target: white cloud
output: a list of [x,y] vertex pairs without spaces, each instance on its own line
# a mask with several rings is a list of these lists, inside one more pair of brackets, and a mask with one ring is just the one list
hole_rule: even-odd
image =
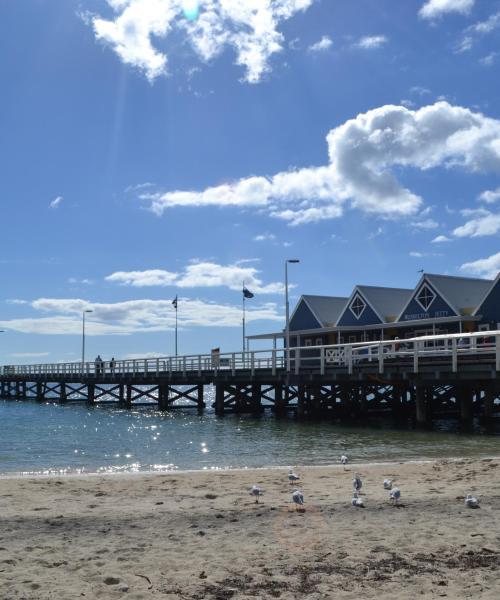
[[67,282],[73,285],[91,285],[95,282],[92,280],[87,278],[79,279],[74,277],[70,277]]
[[434,19],[448,13],[453,13],[468,14],[475,4],[475,0],[427,0],[421,8],[419,12],[420,17],[427,19]]
[[[45,317],[4,320],[0,322],[1,328],[27,333],[51,335],[81,335],[81,314],[84,309],[94,310],[87,318],[86,333],[91,336],[102,335],[125,335],[135,333],[159,332],[173,329],[175,325],[175,313],[170,300],[136,300],[113,303],[94,303],[81,299],[60,299],[40,298],[30,304],[37,311],[55,314]],[[207,302],[197,299],[179,298],[178,318],[180,327],[236,327],[241,325],[241,307]],[[281,322],[283,318],[275,303],[258,304],[254,302],[248,302],[246,319],[250,322],[264,320]]]
[[308,47],[309,51],[314,52],[319,52],[327,50],[331,48],[333,44],[333,41],[327,36],[323,36],[319,41]]
[[478,60],[481,64],[486,67],[492,66],[496,61],[498,57],[498,52],[492,52]]
[[49,204],[49,208],[54,209],[58,208],[63,201],[63,197],[61,196],[57,196],[56,198],[52,200]]
[[137,287],[160,286],[169,286],[173,284],[177,278],[178,274],[163,270],[157,269],[152,270],[134,271],[125,272],[121,271],[113,273],[105,278],[106,281]]
[[374,36],[366,36],[361,38],[355,45],[358,48],[367,50],[379,48],[384,45],[388,42],[388,38],[384,35],[376,35]]
[[28,301],[20,299],[8,299],[5,301],[7,304],[16,305],[23,305],[28,304]]
[[254,237],[253,240],[256,241],[272,241],[276,240],[276,235],[269,233],[263,233],[265,234],[260,234]]
[[415,215],[424,203],[421,198],[398,181],[396,174],[401,168],[425,170],[438,167],[459,168],[472,172],[500,172],[500,121],[487,117],[480,113],[442,101],[416,110],[411,110],[401,106],[387,105],[363,113],[330,131],[327,136],[329,165],[282,172],[270,177],[255,176],[200,191],[175,191],[143,194],[138,196],[149,203],[152,211],[159,215],[174,207],[217,206],[254,207],[265,210],[272,216],[284,219],[295,225],[340,217],[348,207],[386,218],[395,218]]
[[494,235],[500,232],[500,213],[495,214],[485,209],[480,209],[476,210],[470,210],[462,211],[462,215],[474,217],[473,218],[461,226],[454,229],[453,234],[457,237],[480,237]]
[[424,220],[412,222],[411,225],[414,228],[424,230],[429,230],[434,229],[439,227],[439,223],[437,222],[433,219],[429,218]]
[[314,0],[205,0],[199,4],[199,10],[186,11],[186,0],[106,0],[116,13],[115,18],[110,20],[95,16],[92,21],[96,38],[110,46],[118,55],[123,62],[142,70],[150,81],[167,72],[168,56],[158,42],[173,33],[186,36],[193,49],[204,62],[214,59],[228,46],[236,52],[236,63],[246,68],[245,80],[256,84],[270,68],[270,57],[283,49],[284,35],[278,31],[279,24],[299,12],[307,10]]
[[421,86],[412,86],[414,87],[410,88],[410,93],[420,96],[430,95],[432,91],[425,87]]
[[451,242],[452,240],[448,237],[444,235],[439,235],[432,240],[431,243],[440,243]]
[[488,190],[481,193],[478,199],[487,203],[492,204],[500,200],[500,187],[499,187],[494,190]]
[[493,14],[486,20],[475,24],[468,28],[468,30],[475,33],[480,35],[484,35],[488,34],[492,32],[496,29],[500,28],[500,12],[498,12]]
[[181,288],[212,287],[225,287],[237,291],[241,291],[243,282],[255,293],[264,294],[281,294],[284,290],[283,284],[279,282],[272,283],[264,285],[259,276],[260,271],[254,267],[249,265],[247,260],[234,264],[222,265],[209,261],[198,261],[187,266],[182,273],[173,273],[168,271],[156,270],[121,272],[116,272],[106,277],[106,281],[113,282],[135,287],[170,286]]
[[[468,27],[467,27],[460,42],[457,44],[456,52],[461,53],[471,50],[478,38],[488,35],[498,28],[500,28],[500,12],[492,14],[486,21],[478,22]],[[487,65],[492,64],[495,58],[495,52],[480,61]]]
[[465,263],[461,265],[460,269],[466,272],[483,277],[494,279],[500,271],[500,252],[497,253],[486,258],[476,260],[476,261]]

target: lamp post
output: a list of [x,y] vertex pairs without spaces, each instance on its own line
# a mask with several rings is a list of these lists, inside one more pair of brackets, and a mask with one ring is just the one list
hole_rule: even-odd
[[296,264],[301,261],[298,259],[287,259],[285,262],[285,297],[286,319],[286,325],[285,329],[286,341],[286,347],[287,369],[287,373],[290,372],[290,342],[289,319],[289,309],[288,286],[288,264]]
[[82,374],[83,376],[85,365],[85,327],[86,317],[85,317],[87,313],[91,313],[94,311],[90,309],[86,310],[82,311]]

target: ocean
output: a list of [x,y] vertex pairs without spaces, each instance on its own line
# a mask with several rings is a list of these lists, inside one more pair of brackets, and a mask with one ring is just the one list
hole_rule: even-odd
[[[127,410],[112,406],[91,407],[80,403],[63,405],[30,401],[0,400],[0,475],[17,474],[73,474],[215,469],[299,465],[322,465],[338,463],[341,453],[347,453],[353,463],[419,460],[442,458],[496,456],[500,454],[500,424],[493,433],[487,434],[477,427],[475,433],[461,433],[454,421],[436,422],[434,431],[422,431],[395,427],[388,422],[374,421],[368,426],[356,427],[324,422],[299,422],[291,418],[278,419],[268,414],[261,417],[230,415],[218,419],[210,409],[200,416],[193,408],[163,412],[147,407]],[[211,403],[212,389],[206,391],[207,404]]]

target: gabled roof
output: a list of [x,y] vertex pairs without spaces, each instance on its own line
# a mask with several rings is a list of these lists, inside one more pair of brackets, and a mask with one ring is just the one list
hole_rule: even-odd
[[[482,301],[484,296],[491,287],[492,281],[485,279],[423,273],[415,289],[416,294],[425,281],[429,283],[449,306],[455,311],[457,315],[472,314]],[[402,317],[412,298],[410,298],[404,306],[399,315],[398,320]]]
[[478,312],[491,293],[493,291],[500,280],[500,272],[499,272],[493,282],[490,282],[490,285],[488,289],[478,304],[474,312],[473,313],[474,316],[476,316]]
[[361,285],[356,287],[355,292],[357,289],[371,306],[382,322],[386,323],[396,320],[402,309],[413,293],[413,289],[367,286]]
[[301,301],[304,301],[318,322],[323,327],[330,327],[335,325],[348,300],[346,297],[338,297],[311,295],[302,295],[293,312],[290,318],[291,321]]

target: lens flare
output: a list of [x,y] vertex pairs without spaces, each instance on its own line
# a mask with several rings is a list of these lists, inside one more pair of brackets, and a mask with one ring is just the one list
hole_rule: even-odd
[[186,19],[193,21],[197,19],[199,15],[199,0],[183,0],[182,4],[183,6],[183,12]]

